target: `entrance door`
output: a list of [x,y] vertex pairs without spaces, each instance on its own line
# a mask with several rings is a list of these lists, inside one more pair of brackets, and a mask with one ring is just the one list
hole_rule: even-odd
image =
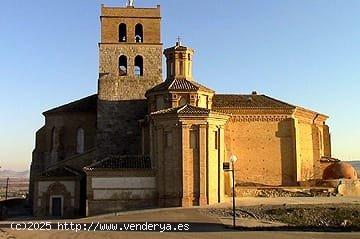
[[52,216],[57,217],[61,217],[62,215],[62,198],[60,197],[53,197],[52,200]]

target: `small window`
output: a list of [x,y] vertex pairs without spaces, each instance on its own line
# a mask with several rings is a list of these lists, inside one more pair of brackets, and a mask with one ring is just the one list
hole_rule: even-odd
[[143,76],[143,57],[141,56],[136,56],[135,61],[135,65],[134,72],[135,76]]
[[138,43],[143,43],[143,28],[142,24],[137,24],[135,27],[135,42]]
[[174,62],[171,62],[170,67],[170,76],[174,76]]
[[77,131],[77,143],[76,152],[80,154],[80,153],[84,153],[84,138],[85,140],[84,130],[81,128],[80,127]]
[[172,133],[170,132],[165,132],[165,143],[166,147],[171,147],[172,145]]
[[193,149],[198,149],[198,134],[197,130],[190,130],[190,148]]
[[56,139],[56,129],[54,126],[51,131],[51,150],[54,150],[55,149]]
[[219,147],[218,137],[218,133],[216,130],[214,133],[214,147],[217,151]]
[[184,70],[184,62],[180,62],[180,75],[185,75]]
[[119,57],[119,75],[122,76],[126,76],[127,74],[127,57],[124,55],[123,55]]
[[127,29],[126,24],[122,23],[119,26],[119,42],[126,42],[127,40]]

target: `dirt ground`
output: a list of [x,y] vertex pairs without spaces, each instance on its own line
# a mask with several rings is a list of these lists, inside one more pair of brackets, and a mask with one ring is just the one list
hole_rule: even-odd
[[[283,205],[270,205],[250,206],[237,208],[236,213],[236,218],[249,218],[257,220],[264,220],[266,221],[283,223],[293,227],[316,228],[326,227],[333,228],[350,228],[353,230],[360,231],[360,204],[335,204],[313,205],[289,205],[285,204]],[[210,216],[225,217],[232,217],[233,213],[231,208],[208,208],[204,209],[200,209],[200,212]]]

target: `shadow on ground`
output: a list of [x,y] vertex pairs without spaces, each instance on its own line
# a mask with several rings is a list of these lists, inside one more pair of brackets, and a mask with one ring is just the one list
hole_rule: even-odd
[[[328,227],[324,226],[320,227],[308,226],[277,226],[273,227],[236,227],[236,230],[241,231],[279,231],[287,232],[285,231],[292,232],[359,232],[360,230],[360,226],[337,227]],[[229,230],[233,227],[227,226],[226,226]]]

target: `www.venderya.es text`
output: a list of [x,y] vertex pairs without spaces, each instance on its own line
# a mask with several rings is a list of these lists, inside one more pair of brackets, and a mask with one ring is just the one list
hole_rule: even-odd
[[52,230],[80,232],[85,231],[138,231],[171,232],[185,232],[190,230],[190,225],[185,223],[160,223],[152,222],[130,223],[105,223],[95,222],[87,223],[65,222],[59,222],[55,223],[51,222],[13,222],[9,225],[11,229],[17,231],[48,231]]

